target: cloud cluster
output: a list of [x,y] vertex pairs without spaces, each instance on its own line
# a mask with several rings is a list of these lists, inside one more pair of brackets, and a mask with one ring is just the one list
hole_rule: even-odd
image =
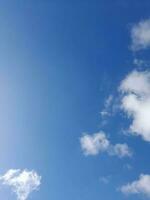
[[[133,70],[121,81],[119,88],[119,93],[121,97],[121,105],[119,104],[122,110],[130,120],[129,131],[132,135],[140,136],[146,141],[150,142],[150,70],[141,71]],[[80,138],[80,142],[83,153],[87,156],[90,155],[97,155],[101,153],[106,153],[111,156],[117,156],[121,158],[124,157],[128,157],[132,156],[132,152],[127,144],[111,144],[110,140],[107,138],[105,133],[102,131],[91,135],[85,134]],[[135,52],[137,51],[146,49],[150,47],[150,17],[149,19],[143,20],[136,24],[132,26],[131,31],[131,50]],[[125,185],[120,188],[121,192],[125,194],[142,194],[150,197],[150,175],[146,174],[140,174],[139,179]],[[111,112],[113,107],[112,105],[115,101],[115,97],[111,95],[106,100],[104,105],[104,109],[100,113],[103,118],[111,116]],[[150,62],[142,59],[134,58],[133,64],[139,67],[149,67]],[[100,181],[104,183],[108,183],[110,178],[101,176]],[[127,164],[124,166],[128,169],[132,169],[132,165]]]
[[131,48],[133,51],[137,51],[142,49],[146,49],[146,48],[150,47],[150,19],[148,19],[146,20],[140,21],[139,23],[134,25],[131,30],[131,35],[132,43]]
[[118,144],[112,145],[106,136],[107,135],[103,132],[99,132],[92,135],[86,134],[83,135],[80,139],[81,148],[82,148],[84,155],[88,156],[89,155],[96,155],[100,153],[106,152],[110,155],[115,156],[113,155],[120,157],[120,158],[124,157],[128,157],[132,156],[132,152],[130,148],[129,148],[127,144]]
[[138,180],[135,181],[131,183],[128,183],[128,184],[121,187],[121,191],[125,194],[142,194],[147,196],[150,197],[150,175],[142,174],[141,174]]
[[123,80],[120,86],[119,90],[122,92],[122,96],[121,107],[128,116],[128,117],[132,119],[132,122],[129,129],[132,134],[136,135],[140,135],[145,141],[149,141],[150,143],[150,72],[148,71],[138,71],[134,70]]
[[10,169],[2,176],[0,176],[0,181],[5,185],[10,186],[10,187],[15,194],[17,195],[17,199],[20,200],[26,200],[31,192],[34,190],[36,190],[39,186],[41,182],[41,177],[34,171],[22,170],[22,171],[19,169]]

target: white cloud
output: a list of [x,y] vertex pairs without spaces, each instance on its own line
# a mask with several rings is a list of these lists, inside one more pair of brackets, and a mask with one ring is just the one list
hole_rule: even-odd
[[131,183],[128,183],[128,184],[121,187],[121,191],[126,194],[142,194],[147,196],[150,197],[150,175],[147,175],[141,174],[138,180],[135,181]]
[[26,200],[31,192],[34,190],[36,190],[41,183],[41,177],[34,171],[22,170],[22,171],[19,169],[10,169],[2,176],[0,176],[0,180],[2,183],[2,184],[10,186],[10,187],[15,194],[17,195],[17,199],[20,200]]
[[136,135],[140,135],[144,140],[149,141],[150,141],[150,120],[149,122],[150,116],[150,73],[149,71],[145,71],[141,72],[135,70],[129,74],[122,82],[120,87],[120,91],[123,93],[121,104],[121,108],[127,113],[128,117],[132,119],[132,122],[129,129],[132,134]]
[[107,138],[104,132],[100,132],[92,135],[86,134],[83,135],[80,139],[81,148],[82,148],[84,155],[96,155],[103,152],[109,153],[108,154],[113,156],[115,155],[121,158],[124,157],[130,157],[132,155],[132,151],[131,150],[128,146],[127,144],[118,144],[112,145],[108,139]]
[[148,19],[146,20],[140,21],[139,23],[134,25],[131,30],[131,35],[132,43],[131,48],[133,51],[137,51],[142,49],[146,49],[146,48],[150,47],[150,19]]
[[103,152],[107,150],[109,146],[109,141],[106,137],[106,135],[102,132],[98,132],[100,133],[96,133],[92,135],[87,135],[89,134],[82,135],[84,136],[80,138],[80,141],[82,149],[85,155],[96,155],[101,152]]
[[116,155],[121,158],[124,157],[131,157],[132,155],[132,153],[127,144],[123,143],[125,144],[120,144],[112,145],[112,146],[109,150],[110,155]]

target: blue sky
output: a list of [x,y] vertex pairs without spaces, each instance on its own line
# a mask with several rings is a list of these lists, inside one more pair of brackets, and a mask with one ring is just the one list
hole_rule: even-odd
[[[133,86],[140,85],[139,77],[144,77],[145,84],[149,84],[149,53],[150,39],[147,35],[141,39],[143,43],[138,43],[136,36],[132,31],[142,28],[139,24],[145,22],[148,27],[145,31],[150,31],[149,19],[150,2],[145,0],[99,0],[74,1],[60,0],[52,1],[48,0],[22,1],[0,0],[0,7],[0,115],[0,174],[4,174],[10,169],[22,169],[35,170],[41,177],[41,184],[37,192],[33,192],[29,198],[38,200],[43,199],[64,200],[103,200],[146,199],[150,194],[150,189],[145,192],[138,188],[143,195],[130,194],[129,196],[123,193],[135,193],[130,190],[126,188],[122,191],[121,187],[140,179],[140,174],[150,175],[149,138],[144,136],[150,134],[149,126],[145,125],[138,127],[136,122],[141,123],[142,115],[145,111],[145,100],[147,104],[147,115],[150,116],[149,93],[142,105],[142,111],[134,107],[128,108],[126,104],[121,108],[125,97],[129,97],[130,93],[140,95],[144,92],[135,88],[127,88],[123,86],[128,82],[128,78],[137,78],[137,83],[133,80]],[[96,155],[85,155],[88,147],[83,150],[80,139],[87,135],[93,137],[94,133],[101,133],[103,132],[110,144],[105,150],[98,147]],[[16,199],[16,195],[7,187],[0,185],[0,199]],[[127,144],[133,156],[122,156],[116,151],[115,144]],[[110,95],[113,97],[108,106],[105,105]],[[108,112],[106,117],[100,114],[104,109]],[[129,127],[135,122],[133,129],[129,131]],[[118,90],[122,82],[122,91]],[[138,99],[133,99],[138,103]]]

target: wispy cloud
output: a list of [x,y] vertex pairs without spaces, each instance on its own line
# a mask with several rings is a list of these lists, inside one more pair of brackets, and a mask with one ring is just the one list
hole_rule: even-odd
[[132,155],[132,151],[131,150],[126,143],[122,143],[124,144],[119,144],[111,145],[108,150],[108,153],[111,155],[115,155],[121,158],[126,157],[131,157]]
[[150,66],[150,62],[146,60],[134,58],[133,63],[135,65],[140,68],[141,67],[146,67]]
[[132,119],[132,122],[129,129],[131,133],[135,135],[139,135],[145,140],[150,142],[150,125],[149,121],[150,117],[150,72],[148,71],[138,71],[134,70],[123,80],[120,86],[120,91],[122,92],[122,96],[121,107],[127,115],[128,117]]
[[99,181],[100,179],[100,183],[101,182],[105,184],[108,184],[110,182],[111,176],[110,175],[108,176],[104,176],[100,177]]
[[131,48],[133,51],[137,51],[142,49],[146,49],[146,48],[150,47],[150,19],[145,19],[147,20],[143,20],[138,23],[134,25],[133,26],[131,30],[131,37],[132,41]]
[[111,143],[106,136],[107,135],[103,132],[99,132],[92,135],[86,134],[83,135],[80,139],[81,148],[82,148],[84,155],[88,156],[89,155],[97,155],[97,154],[105,152],[112,156],[117,156],[121,158],[124,157],[128,157],[132,156],[132,152],[130,148],[129,148],[127,144],[118,144],[112,145]]
[[0,180],[2,183],[3,184],[9,186],[16,195],[18,200],[25,200],[27,199],[29,195],[32,191],[37,189],[41,183],[41,176],[40,176],[34,171],[23,170],[17,169],[9,169],[4,175],[0,176]]
[[132,170],[133,168],[133,166],[127,163],[127,164],[124,165],[124,168],[128,170]]
[[147,196],[150,197],[150,175],[145,174],[141,174],[138,180],[131,182],[133,183],[128,183],[128,184],[123,186],[120,188],[121,192],[123,192],[125,194],[142,194]]
[[102,117],[110,116],[111,114],[111,105],[113,101],[113,95],[109,95],[107,99],[105,100],[104,107],[102,111],[100,113]]

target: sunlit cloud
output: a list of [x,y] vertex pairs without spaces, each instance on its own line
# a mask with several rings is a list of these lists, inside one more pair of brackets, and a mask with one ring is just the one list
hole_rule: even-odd
[[121,109],[127,114],[128,118],[132,119],[132,121],[129,128],[130,133],[134,134],[135,135],[140,135],[145,141],[149,141],[150,143],[150,125],[149,121],[150,117],[150,72],[148,71],[139,71],[135,70],[128,74],[126,78],[122,81],[119,89],[122,94],[121,105]]
[[29,171],[25,169],[26,170],[14,169],[9,169],[4,175],[0,176],[0,180],[4,186],[5,185],[6,185],[10,187],[13,192],[17,195],[17,199],[20,200],[26,200],[29,196],[32,191],[37,190],[39,186],[41,183],[41,176],[40,176],[34,171]]
[[123,191],[123,193],[128,195],[131,194],[142,194],[147,196],[150,197],[150,175],[145,174],[141,174],[139,178],[139,179],[125,185],[123,185],[120,189],[122,193]]
[[134,25],[133,26],[131,30],[131,37],[132,41],[131,48],[133,51],[137,51],[148,48],[149,46],[150,48],[150,19],[145,19],[147,20],[143,20],[138,23]]

